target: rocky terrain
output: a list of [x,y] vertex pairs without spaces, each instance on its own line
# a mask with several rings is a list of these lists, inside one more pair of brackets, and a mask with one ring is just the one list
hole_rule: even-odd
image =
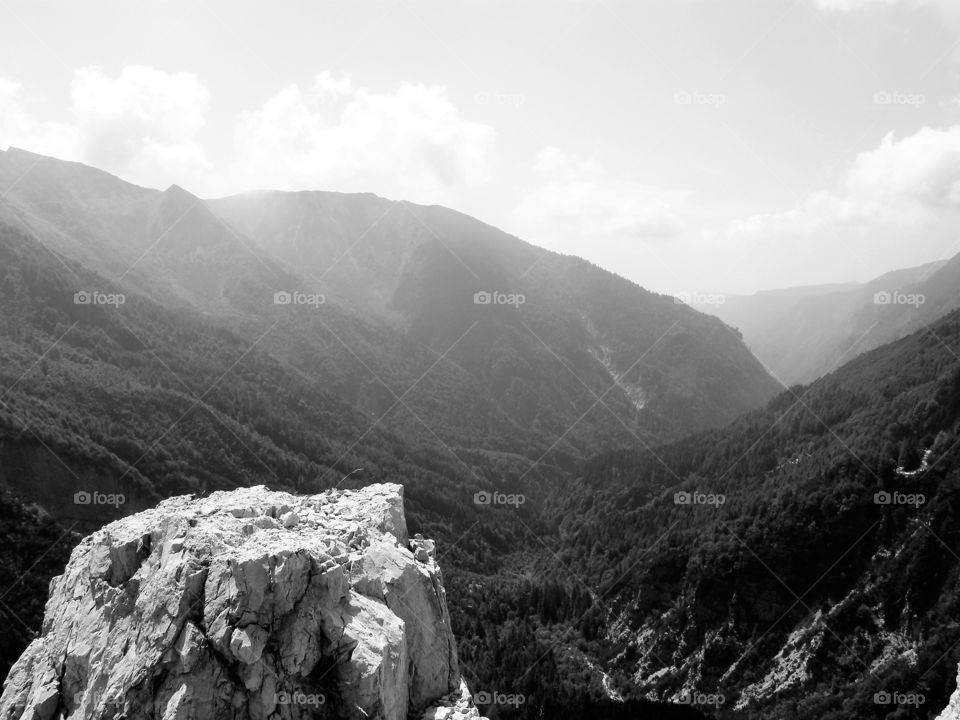
[[112,523],[85,538],[74,550],[63,575],[53,579],[42,632],[11,670],[0,699],[0,718],[99,718],[294,718],[319,717],[404,719],[423,715],[436,720],[479,718],[461,675],[434,541],[408,536],[401,485],[379,484],[356,491],[331,491],[311,496],[297,496],[259,486],[197,498],[179,495],[155,507]]

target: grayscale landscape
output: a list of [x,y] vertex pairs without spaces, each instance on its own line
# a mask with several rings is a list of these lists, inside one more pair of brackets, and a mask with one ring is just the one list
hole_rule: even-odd
[[510,5],[494,0],[370,0],[290,4],[8,0],[0,11],[0,435],[0,720],[545,720],[960,720],[960,6],[945,0],[536,0]]

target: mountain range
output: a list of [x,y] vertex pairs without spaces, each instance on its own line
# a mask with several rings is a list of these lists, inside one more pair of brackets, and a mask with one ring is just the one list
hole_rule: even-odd
[[716,316],[742,332],[745,342],[776,378],[787,385],[809,382],[834,370],[858,355],[931,325],[939,318],[960,306],[960,254],[950,259],[889,272],[869,282],[800,287],[759,292],[752,295],[724,295],[721,303],[712,296],[704,296],[711,303],[694,306]]
[[[0,475],[0,610],[11,619],[3,675],[39,629],[50,578],[61,572],[81,534],[170,497],[259,485],[299,494],[385,483],[403,484],[409,531],[436,538],[463,675],[470,685],[529,697],[524,707],[491,708],[490,717],[629,717],[651,700],[679,705],[677,717],[808,718],[935,717],[955,689],[960,529],[956,441],[960,435],[960,314],[952,312],[957,260],[900,272],[868,284],[778,291],[761,300],[728,298],[715,318],[581,260],[549,252],[450,209],[339,193],[259,191],[206,201],[175,185],[163,191],[139,187],[92,168],[11,149],[0,156]],[[876,696],[923,692],[924,706],[879,707]],[[893,302],[895,293],[925,296],[922,303]],[[767,355],[758,346],[765,329],[775,335]]]
[[[207,202],[176,186],[160,191],[133,185],[93,168],[13,149],[0,154],[0,353],[0,458],[4,527],[12,551],[3,555],[4,602],[16,625],[3,658],[8,667],[38,628],[47,581],[83,532],[182,492],[200,494],[260,484],[297,493],[402,481],[411,525],[447,543],[451,582],[461,588],[459,572],[495,578],[517,553],[543,552],[537,540],[546,532],[537,511],[574,480],[578,464],[599,449],[651,445],[723,424],[771,398],[780,389],[733,331],[723,323],[576,258],[552,254],[457,212],[364,195],[262,192]],[[531,498],[516,514],[476,504],[476,494],[497,491]],[[555,669],[556,679],[532,678],[537,686],[569,681]],[[568,702],[586,697],[574,683]]]

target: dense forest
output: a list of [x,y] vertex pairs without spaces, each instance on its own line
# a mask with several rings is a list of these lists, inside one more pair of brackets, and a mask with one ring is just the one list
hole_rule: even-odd
[[[491,717],[699,717],[698,707],[651,704],[650,699],[681,701],[690,690],[724,702],[700,707],[706,715],[800,718],[934,717],[954,688],[960,636],[957,584],[960,519],[957,437],[960,418],[960,317],[954,315],[902,341],[873,351],[809,386],[792,388],[730,426],[662,446],[605,452],[589,458],[520,445],[509,452],[490,452],[489,438],[449,445],[413,423],[362,412],[311,380],[308,373],[195,313],[173,310],[134,296],[121,310],[72,303],[78,282],[95,288],[100,279],[68,261],[62,266],[17,230],[6,227],[0,249],[0,383],[0,471],[5,489],[0,529],[7,541],[0,608],[12,630],[3,653],[4,671],[39,627],[47,582],[61,567],[80,533],[169,495],[259,484],[303,493],[389,480],[405,485],[410,529],[437,538],[465,675],[473,690],[525,695],[526,703],[482,708]],[[71,496],[77,486],[126,494],[124,507],[76,506]],[[875,704],[877,692],[920,692],[927,700],[921,709]],[[784,677],[771,692],[785,644],[795,647],[804,672]],[[522,493],[522,506],[475,504],[477,491]],[[724,499],[723,504],[676,503],[677,492]],[[924,502],[877,504],[877,492],[896,498],[923,495]]]
[[[596,602],[580,617],[583,624],[599,613],[608,631],[603,641],[614,667],[631,676],[641,691],[667,696],[694,678],[702,692],[721,692],[733,705],[747,698],[744,716],[796,718],[933,717],[942,709],[955,686],[960,648],[960,557],[960,315],[955,313],[932,327],[859,358],[810,386],[792,388],[764,408],[725,428],[650,451],[606,453],[587,463],[580,493],[571,493],[557,510],[559,560],[595,591]],[[923,695],[922,708],[877,705],[873,696],[885,692]],[[677,492],[724,498],[720,504],[677,502]],[[802,663],[802,672],[770,674],[791,660]]]
[[[73,304],[75,286],[97,287],[101,280],[74,263],[62,268],[23,234],[9,226],[0,245],[0,382],[6,390],[0,398],[0,474],[5,490],[0,502],[0,526],[5,542],[0,610],[11,626],[1,657],[3,675],[40,628],[48,581],[62,569],[74,544],[87,532],[118,516],[153,504],[162,497],[258,484],[301,493],[386,481],[404,484],[411,532],[422,532],[438,540],[455,610],[469,602],[470,577],[498,589],[498,577],[517,554],[540,555],[538,539],[550,535],[536,508],[555,501],[554,490],[571,481],[577,460],[560,450],[536,466],[523,454],[444,446],[428,433],[410,434],[407,423],[375,422],[292,367],[221,327],[189,313],[171,311],[140,297],[129,297],[122,309]],[[478,634],[467,654],[484,673],[473,681],[479,686],[494,687],[505,669],[524,667],[530,703],[517,709],[525,717],[542,701],[559,717],[580,717],[578,713],[610,705],[589,672],[576,671],[582,685],[557,670],[552,644],[547,639],[532,647],[498,636],[494,655],[486,652],[489,634],[457,623],[465,647]],[[527,501],[520,507],[482,507],[472,501],[478,491],[522,493]],[[124,495],[124,505],[75,505],[73,495],[76,488]],[[696,712],[643,702],[631,705],[660,717],[700,717]],[[523,631],[553,634],[567,618],[550,614],[534,626],[522,619]],[[625,707],[616,702],[608,712],[622,713]]]

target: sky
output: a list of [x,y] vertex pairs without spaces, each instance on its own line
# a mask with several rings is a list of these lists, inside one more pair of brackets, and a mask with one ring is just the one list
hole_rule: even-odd
[[358,191],[458,209],[540,246],[585,258],[660,293],[745,292],[798,285],[867,280],[888,271],[960,254],[960,1],[947,0],[376,0],[282,2],[138,0],[0,0],[0,149],[12,146],[94,165],[141,185],[166,189],[173,182],[207,198],[259,188]]

